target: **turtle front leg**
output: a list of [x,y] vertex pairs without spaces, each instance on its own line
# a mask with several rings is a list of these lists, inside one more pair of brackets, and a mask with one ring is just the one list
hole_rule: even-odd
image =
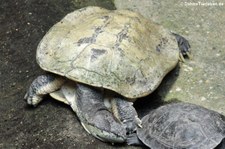
[[65,80],[62,77],[56,76],[52,74],[45,74],[47,75],[42,75],[37,77],[32,83],[29,88],[26,94],[25,95],[24,99],[26,100],[29,105],[37,106],[37,104],[41,102],[43,98],[43,96],[50,93],[55,91],[61,87]]
[[191,47],[188,41],[188,40],[181,36],[177,34],[173,33],[171,34],[174,35],[177,41],[180,52],[180,60],[184,62],[185,61],[184,56],[186,56],[191,59],[190,49]]

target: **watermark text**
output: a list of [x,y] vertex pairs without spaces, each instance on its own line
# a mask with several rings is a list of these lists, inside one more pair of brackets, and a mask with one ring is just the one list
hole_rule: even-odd
[[181,5],[186,6],[225,6],[225,3],[221,2],[200,2],[202,1],[194,2],[190,2],[186,1],[181,3],[183,4]]

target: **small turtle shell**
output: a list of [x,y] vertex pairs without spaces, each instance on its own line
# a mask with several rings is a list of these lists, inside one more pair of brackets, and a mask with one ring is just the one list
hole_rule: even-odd
[[212,149],[219,145],[225,137],[225,116],[218,113],[199,106],[193,104],[183,103],[176,103],[174,104],[170,104],[163,106],[159,107],[159,108],[152,111],[142,119],[142,128],[138,128],[137,133],[139,139],[146,145],[152,149]]

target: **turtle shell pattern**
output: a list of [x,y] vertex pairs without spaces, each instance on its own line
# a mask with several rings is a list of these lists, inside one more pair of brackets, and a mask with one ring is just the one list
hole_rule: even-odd
[[176,103],[174,104],[168,104],[150,112],[147,116],[143,117],[142,122],[142,128],[138,128],[137,133],[140,140],[149,147],[153,149],[184,149],[182,148],[189,149],[211,149],[216,147],[225,137],[225,116],[222,115],[214,111],[209,110],[205,108],[193,104],[183,103]]
[[39,44],[36,55],[37,61],[41,68],[45,70],[68,78],[75,81],[87,84],[92,86],[105,88],[116,92],[130,99],[145,96],[151,93],[159,85],[163,78],[171,69],[175,67],[178,61],[179,57],[177,42],[174,36],[159,25],[148,20],[139,14],[128,10],[108,10],[97,7],[86,7],[70,13],[52,27],[43,38]]

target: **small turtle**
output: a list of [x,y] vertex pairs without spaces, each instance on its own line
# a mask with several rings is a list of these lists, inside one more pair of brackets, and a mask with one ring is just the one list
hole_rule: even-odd
[[216,112],[193,104],[180,102],[182,103],[178,103],[168,104],[151,111],[150,113],[142,118],[142,128],[137,128],[137,133],[129,136],[127,140],[129,145],[140,145],[144,144],[152,149],[214,149],[212,148],[220,149],[224,149],[225,145],[225,116],[222,115]]
[[28,104],[36,106],[42,100],[44,95],[49,94],[54,98],[70,105],[76,113],[85,129],[96,137],[104,141],[115,142],[125,142],[127,135],[135,131],[137,125],[142,125],[132,104],[136,99],[147,95],[153,92],[161,82],[164,76],[177,65],[179,59],[185,55],[189,55],[189,50],[190,46],[187,40],[176,34],[171,33],[159,25],[148,20],[139,14],[128,10],[108,10],[98,7],[87,7],[75,11],[67,15],[50,29],[38,45],[36,56],[37,62],[43,70],[52,73],[40,76],[34,80],[25,96]]

